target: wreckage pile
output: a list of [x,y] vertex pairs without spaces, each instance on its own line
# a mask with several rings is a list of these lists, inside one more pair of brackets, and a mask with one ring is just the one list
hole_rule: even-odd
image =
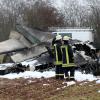
[[81,43],[76,43],[72,46],[75,46],[75,53],[74,57],[75,59],[75,63],[76,63],[79,70],[83,73],[89,74],[90,73],[96,76],[99,75],[100,75],[100,65],[99,60],[100,60],[99,56],[100,54],[98,49],[94,48],[92,44],[90,43],[83,43],[79,42]]
[[[74,56],[75,62],[77,66],[76,69],[80,70],[82,73],[86,73],[86,74],[90,73],[96,76],[99,75],[100,75],[100,70],[99,57],[96,55],[99,55],[99,50],[97,50],[97,49],[93,47],[91,43],[85,43],[80,42],[76,43],[73,43],[72,45],[74,52]],[[32,71],[38,70],[39,71],[50,70],[53,68],[54,70],[53,60],[50,55],[49,53],[50,53],[50,48],[48,48],[49,52],[42,53],[43,54],[36,56],[38,57],[33,58],[29,61],[28,62],[32,61],[33,60],[37,60],[37,63],[35,63],[31,64],[31,65],[27,63],[28,64],[23,64],[22,62],[14,64],[13,64],[9,67],[4,68],[6,69],[1,69],[0,71],[0,75],[2,75],[10,73],[16,73],[23,72],[27,70],[31,70],[30,67],[33,67],[33,70]]]

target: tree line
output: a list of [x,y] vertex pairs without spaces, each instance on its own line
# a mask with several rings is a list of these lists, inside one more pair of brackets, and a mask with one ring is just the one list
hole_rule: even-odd
[[85,5],[80,4],[79,5],[78,0],[62,0],[63,6],[60,8],[55,7],[52,2],[52,0],[26,0],[26,3],[25,0],[1,0],[0,5],[0,41],[2,41],[8,38],[9,34],[11,30],[16,28],[16,24],[18,24],[25,25],[29,27],[38,29],[46,31],[48,30],[48,27],[89,27],[93,28],[93,30],[96,40],[95,38],[95,43],[100,43],[99,36],[100,38],[100,8],[99,3],[100,5],[100,0],[86,0],[87,4]]

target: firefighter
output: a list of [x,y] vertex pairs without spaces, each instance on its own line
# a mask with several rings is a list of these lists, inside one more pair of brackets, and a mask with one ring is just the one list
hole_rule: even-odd
[[62,54],[61,50],[62,42],[62,36],[61,35],[57,35],[56,38],[54,46],[54,57],[55,61],[54,59],[55,69],[56,79],[64,79],[64,75],[62,67]]
[[[61,46],[62,52],[62,66],[64,70],[65,78],[67,80],[76,80],[74,78],[75,66],[73,56],[73,52],[71,47],[68,42],[70,38],[68,36],[64,36],[63,39],[63,45]],[[70,71],[70,76],[69,74]]]

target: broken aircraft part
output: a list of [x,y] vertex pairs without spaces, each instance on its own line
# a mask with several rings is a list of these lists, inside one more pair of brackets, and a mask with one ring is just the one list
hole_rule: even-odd
[[15,31],[11,31],[9,38],[10,39],[0,43],[0,54],[9,54],[14,62],[19,62],[23,61],[27,59],[29,59],[33,57],[37,56],[43,53],[47,52],[46,46],[50,46],[51,44],[52,38],[53,40],[54,35],[49,33],[50,32],[43,32],[35,29],[31,29],[24,26],[17,25],[16,28],[16,30]]

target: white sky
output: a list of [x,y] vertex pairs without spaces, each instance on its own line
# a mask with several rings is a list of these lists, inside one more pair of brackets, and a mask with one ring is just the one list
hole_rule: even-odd
[[[53,1],[55,6],[60,7],[64,6],[63,5],[63,1],[65,0],[50,0]],[[86,0],[77,0],[80,5],[86,5],[87,4]]]

